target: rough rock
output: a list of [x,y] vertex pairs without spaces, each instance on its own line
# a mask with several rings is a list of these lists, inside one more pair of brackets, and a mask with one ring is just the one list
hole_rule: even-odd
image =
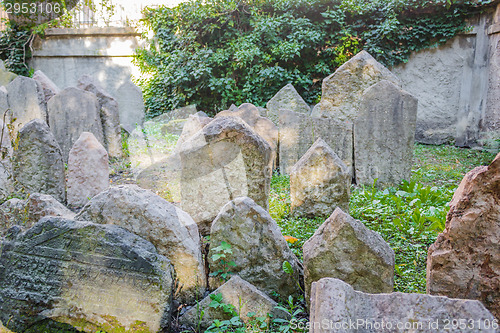
[[51,217],[43,219],[25,232],[15,227],[11,229],[3,242],[0,257],[0,319],[6,327],[16,332],[25,330],[29,327],[32,331],[43,331],[43,326],[37,330],[37,325],[42,325],[48,320],[69,324],[80,330],[93,331],[115,331],[136,330],[156,332],[168,327],[171,307],[173,281],[171,265],[165,257],[158,255],[153,245],[145,240],[117,226],[105,226],[87,222],[80,222]]
[[61,202],[65,202],[66,197],[65,192],[65,168],[61,150],[54,136],[43,119],[34,119],[27,124],[19,131],[18,140],[18,148],[14,151],[13,160],[13,176],[30,194],[35,192],[52,195],[55,199]]
[[[214,308],[209,306],[212,301],[212,297],[221,297],[221,301],[225,304],[232,305],[236,312],[240,312],[240,317],[243,322],[246,323],[253,319],[247,316],[250,313],[255,313],[254,318],[259,317],[268,317],[268,313],[272,315],[273,319],[278,318],[284,319],[288,318],[287,313],[277,309],[278,304],[254,286],[236,275],[202,300],[199,304],[192,307],[180,317],[180,323],[187,326],[195,329],[199,326],[200,329],[205,330],[216,320],[230,320],[231,316],[226,313],[220,308]],[[200,311],[204,312],[200,322]]]
[[6,86],[16,78],[17,76],[16,74],[8,71],[5,66],[4,62],[1,59],[0,61],[0,86]]
[[201,130],[214,119],[202,114],[195,114],[188,117],[186,122],[183,127],[182,131],[176,145],[175,151],[178,151],[183,144],[185,142],[192,137]]
[[118,102],[94,80],[88,75],[83,75],[78,81],[77,87],[81,89],[95,94],[99,103],[100,113],[100,117],[102,124],[104,143],[110,157],[117,158],[122,157],[123,153],[122,148],[121,127],[120,126],[119,109]]
[[121,185],[123,186],[112,187],[93,198],[76,217],[77,220],[87,220],[103,224],[114,224],[122,227],[144,238],[153,243],[160,254],[168,258],[172,263],[176,272],[176,276],[179,281],[178,297],[183,301],[190,302],[196,300],[205,290],[205,272],[200,249],[200,238],[195,223],[188,214],[150,191],[142,189],[134,185]]
[[39,83],[43,90],[44,95],[45,99],[44,98],[45,103],[47,103],[49,99],[60,92],[60,90],[53,81],[52,81],[40,70],[36,70],[38,71],[35,71],[32,78]]
[[4,119],[4,115],[5,113],[6,115],[5,120],[8,121],[8,112],[7,115],[6,113],[10,107],[9,108],[8,96],[8,92],[5,86],[0,86],[0,120],[3,121]]
[[322,138],[333,150],[346,165],[350,174],[353,172],[353,126],[351,122],[347,121],[339,121],[335,119],[327,118],[317,118],[287,110],[280,110],[279,135],[279,165],[281,174],[290,174],[291,169],[313,144],[318,138]]
[[149,190],[170,202],[180,203],[181,199],[181,189],[182,167],[180,156],[177,152],[160,161],[151,165],[140,172],[137,177],[136,182],[141,187]]
[[11,159],[13,152],[13,150],[9,136],[9,132],[7,126],[6,127],[1,119],[0,122],[0,199],[7,197],[14,191],[12,179],[12,166]]
[[206,235],[210,230],[210,225],[221,209],[225,204],[236,197],[247,196],[251,198],[259,205],[268,210],[268,198],[270,187],[271,170],[270,169],[271,149],[268,143],[242,120],[237,117],[219,117],[211,122],[184,144],[179,153],[181,162],[181,208],[189,214],[197,223],[202,234]]
[[69,206],[74,207],[82,207],[94,196],[106,190],[109,186],[109,163],[108,154],[105,149],[99,142],[92,133],[87,132],[83,132],[73,146],[69,154],[67,176],[67,201]]
[[103,132],[100,116],[99,105],[96,95],[92,93],[73,87],[68,87],[50,99],[47,106],[49,115],[49,125],[62,150],[64,162],[67,162],[70,150],[83,132],[92,132],[100,143],[104,145]]
[[[211,272],[225,271],[220,261],[214,261],[212,255],[219,253],[215,250],[223,241],[231,245],[231,251],[225,261],[235,261],[236,267],[230,267],[231,272],[238,275],[243,279],[252,284],[272,297],[277,293],[286,298],[290,295],[298,293],[299,288],[298,284],[302,275],[302,268],[298,260],[290,249],[277,224],[265,210],[248,197],[239,197],[223,206],[213,223],[210,234],[210,247],[208,259]],[[282,270],[284,261],[289,261],[293,269],[293,274],[289,275]],[[220,284],[219,278],[211,278],[211,286]]]
[[177,135],[181,135],[185,124],[187,121],[187,119],[176,119],[178,120],[173,120],[162,126],[161,131],[162,135],[171,134]]
[[279,125],[280,110],[283,109],[290,110],[294,112],[305,114],[311,114],[311,110],[309,106],[298,93],[292,84],[287,84],[266,104],[267,112],[267,117],[277,125]]
[[370,293],[389,293],[393,291],[395,257],[395,253],[379,234],[366,228],[363,224],[337,208],[330,217],[321,225],[310,239],[303,245],[306,295],[306,299],[309,299],[311,284],[325,277],[337,278],[350,284],[357,290]]
[[130,80],[126,80],[118,89],[115,97],[120,100],[119,107],[119,117],[121,125],[129,134],[138,126],[143,126],[145,115],[144,99],[143,98],[142,90],[132,82]]
[[478,167],[471,171],[464,177],[451,202],[445,229],[438,237],[436,241],[429,249],[427,263],[427,291],[431,294],[458,298],[475,299],[482,301],[485,306],[500,320],[500,246],[500,187],[500,153],[490,165]]
[[358,113],[358,103],[365,89],[383,80],[387,80],[401,87],[400,80],[385,67],[374,59],[367,51],[361,51],[356,55],[336,70],[337,71],[324,79],[322,85],[322,95],[321,102],[312,110],[312,116],[332,118],[343,121],[345,120],[354,121]]
[[47,110],[42,86],[36,81],[34,79],[22,76],[19,76],[8,84],[6,88],[8,92],[8,102],[10,109],[8,113],[8,119],[7,123],[12,123],[13,127],[13,136],[16,137],[20,129],[33,119],[41,119],[45,122],[47,122]]
[[291,208],[293,215],[300,217],[312,217],[323,216],[328,217],[338,207],[347,212],[349,208],[349,203],[351,180],[351,175],[348,171],[347,167],[325,141],[319,138],[304,155],[293,167],[290,173],[290,188]]
[[378,178],[378,184],[385,186],[397,185],[403,180],[410,180],[413,157],[415,130],[417,115],[418,100],[389,81],[383,80],[367,89],[363,94],[360,101],[357,118],[354,122],[354,152],[356,184],[370,185]]
[[[494,318],[479,301],[453,299],[422,294],[406,294],[398,292],[387,294],[369,294],[353,290],[351,286],[340,280],[331,278],[324,278],[312,284],[311,293],[311,309],[310,313],[311,333],[332,332],[352,333],[393,332],[416,332],[429,333],[450,331],[451,332],[498,332],[490,326]],[[454,328],[459,324],[466,322],[466,328],[460,329]]]

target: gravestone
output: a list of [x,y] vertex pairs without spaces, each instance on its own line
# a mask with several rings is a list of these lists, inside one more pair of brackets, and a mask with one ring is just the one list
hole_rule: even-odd
[[312,218],[322,216],[328,217],[338,207],[347,212],[349,208],[349,203],[351,180],[351,176],[346,166],[324,140],[323,141],[320,137],[293,167],[290,173],[290,194],[292,215],[300,217],[308,217]]
[[50,99],[48,103],[49,125],[62,150],[64,162],[67,162],[70,149],[71,149],[80,136],[82,132],[91,132],[97,139],[100,143],[104,145],[103,132],[99,109],[99,104],[96,96],[92,93],[74,87],[70,87],[65,89]]
[[38,71],[35,71],[32,78],[39,83],[43,90],[44,94],[44,100],[46,104],[50,98],[51,98],[60,92],[60,90],[53,81],[52,81],[40,70],[36,70]]
[[202,114],[197,114],[189,116],[184,124],[182,131],[175,147],[175,151],[179,150],[183,143],[200,131],[214,119]]
[[16,78],[17,76],[16,74],[8,71],[5,66],[4,62],[1,59],[0,61],[0,86],[6,86]]
[[48,320],[69,324],[79,330],[92,331],[115,331],[136,330],[157,332],[169,326],[173,281],[170,263],[164,256],[158,255],[153,245],[141,238],[117,226],[95,224],[88,222],[81,222],[52,217],[43,219],[25,232],[16,227],[12,228],[2,243],[2,251],[0,255],[0,319],[7,328],[17,332],[29,328],[35,331],[43,331],[43,326],[37,330],[36,325]]
[[110,157],[115,158],[122,157],[123,154],[119,113],[118,102],[88,75],[83,75],[78,81],[77,87],[81,89],[95,94],[99,103],[100,113],[100,117],[102,124],[104,143]]
[[397,185],[403,180],[409,180],[411,175],[417,114],[418,100],[389,81],[383,80],[367,89],[362,95],[357,113],[357,117],[354,121],[354,152],[356,183],[360,185],[372,185],[375,179],[378,179],[378,184],[385,186]]
[[12,166],[11,159],[13,152],[13,150],[9,136],[9,132],[7,127],[0,119],[0,200],[9,196],[11,192],[15,189],[13,188],[12,173]]
[[[210,235],[210,248],[208,258],[209,266],[212,273],[225,269],[220,260],[214,261],[213,256],[220,253],[215,249],[224,242],[230,245],[231,253],[226,254],[225,262],[233,261],[237,263],[235,267],[230,267],[231,272],[239,276],[256,287],[265,292],[272,298],[276,298],[276,293],[286,298],[299,292],[298,282],[302,275],[302,269],[298,260],[290,249],[277,224],[265,210],[248,197],[240,197],[226,204],[217,216],[212,225]],[[289,275],[283,269],[283,264],[286,260],[290,263],[294,273]],[[210,286],[220,285],[220,278],[211,278]]]
[[55,199],[61,202],[65,202],[66,198],[65,189],[65,168],[61,150],[54,136],[43,119],[34,119],[27,124],[19,131],[18,140],[18,146],[13,155],[13,174],[16,181],[30,193],[35,193],[35,192],[52,195]]
[[7,123],[9,119],[9,115],[7,112],[9,108],[8,97],[8,92],[5,86],[0,86],[0,119],[1,121],[5,120]]
[[138,126],[142,127],[144,123],[145,113],[144,99],[143,98],[142,90],[132,82],[127,80],[121,84],[117,90],[115,98],[120,101],[119,106],[119,117],[121,125],[129,134]]
[[161,127],[161,131],[162,135],[172,134],[181,136],[180,135],[182,134],[183,128],[187,121],[187,119],[175,119],[177,120],[172,120],[170,121],[166,124]]
[[277,125],[279,125],[279,120],[281,109],[286,109],[295,112],[309,115],[312,112],[309,106],[296,91],[292,84],[287,84],[266,104],[267,112],[267,117]]
[[87,132],[83,132],[73,146],[69,153],[67,176],[67,202],[70,207],[83,207],[94,196],[106,190],[109,186],[109,163],[108,154],[105,148],[100,144],[92,133]]

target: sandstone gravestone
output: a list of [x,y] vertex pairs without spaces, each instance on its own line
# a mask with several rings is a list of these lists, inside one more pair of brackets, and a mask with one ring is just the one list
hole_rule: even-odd
[[325,277],[337,278],[350,284],[357,290],[370,293],[389,293],[393,292],[395,256],[394,252],[379,234],[366,228],[363,224],[337,208],[330,217],[303,246],[306,295],[306,300],[309,300],[311,284]]
[[73,87],[69,87],[64,90],[50,99],[48,103],[49,123],[50,128],[58,142],[63,153],[63,160],[67,162],[70,149],[71,149],[80,136],[82,132],[91,132],[101,144],[104,144],[103,135],[103,131],[100,117],[99,104],[96,96],[92,93]]
[[98,225],[88,222],[80,222],[51,217],[43,219],[26,232],[21,232],[19,228],[12,228],[3,243],[3,249],[0,255],[0,319],[6,327],[14,331],[23,331],[29,327],[33,330],[39,322],[47,319],[70,324],[77,329],[89,331],[114,331],[137,330],[157,332],[169,326],[173,280],[170,262],[165,257],[158,255],[153,245],[141,238],[119,227]]
[[450,205],[450,210],[447,216],[446,227],[444,231],[429,249],[427,263],[427,291],[431,294],[453,297],[480,300],[500,320],[500,247],[500,205],[500,153],[489,166],[477,167],[466,175],[454,195]]
[[[273,298],[276,292],[286,299],[290,295],[299,293],[298,283],[303,272],[297,259],[290,249],[277,224],[265,210],[248,197],[240,197],[226,204],[217,216],[213,223],[210,234],[210,247],[208,259],[211,272],[225,269],[219,261],[213,261],[213,255],[218,253],[216,248],[226,241],[231,247],[231,253],[227,256],[226,261],[234,261],[237,265],[231,268],[231,272],[237,275],[266,293]],[[285,261],[289,262],[294,270],[292,275],[285,273],[282,266]],[[212,278],[211,285],[220,285],[220,279]]]
[[151,192],[134,185],[125,185],[112,188],[94,197],[77,216],[76,220],[87,220],[103,224],[114,224],[122,227],[150,241],[155,246],[159,253],[172,261],[179,284],[177,292],[180,299],[187,302],[192,302],[200,298],[206,288],[205,275],[205,270],[200,249],[200,239],[197,227],[195,223],[188,214]]
[[[416,332],[429,333],[450,331],[451,332],[498,332],[492,326],[494,318],[479,301],[463,300],[419,294],[392,293],[388,294],[369,294],[357,291],[341,280],[329,278],[325,278],[313,283],[311,291],[311,308],[310,313],[311,333],[332,332],[355,332],[359,333],[378,332]],[[464,322],[468,323],[464,326],[457,327]]]
[[83,207],[93,197],[101,192],[105,191],[109,186],[109,163],[108,154],[105,149],[99,142],[92,133],[87,132],[83,132],[73,146],[69,153],[67,176],[67,201],[69,206],[74,207]]
[[0,61],[0,86],[6,86],[16,78],[17,76],[16,74],[8,71],[5,66],[4,62],[1,59]]
[[46,104],[50,98],[51,98],[60,92],[60,90],[53,81],[52,81],[40,70],[36,70],[38,71],[35,71],[32,78],[39,83],[43,90],[44,94],[44,100]]
[[300,160],[294,165],[290,173],[290,187],[291,209],[294,216],[305,217],[329,216],[338,207],[347,212],[349,209],[349,203],[351,180],[351,175],[348,171],[347,167],[339,158],[331,148],[327,145],[325,141],[319,138]]
[[317,117],[322,117],[353,121],[356,119],[358,110],[358,103],[365,89],[383,80],[387,80],[398,86],[401,85],[399,79],[394,75],[385,67],[374,59],[367,51],[361,51],[356,55],[336,70],[336,72],[324,79],[322,85],[322,95],[321,102],[312,110],[312,116]]
[[120,125],[118,102],[88,75],[83,75],[78,81],[77,87],[81,89],[95,94],[99,103],[100,111],[100,116],[102,124],[104,143],[110,157],[115,158],[122,157],[123,154],[122,149],[121,130]]
[[12,166],[11,159],[13,152],[13,150],[9,136],[9,132],[7,127],[0,119],[0,201],[4,198],[8,197],[13,190],[12,173]]
[[[224,304],[232,305],[244,323],[248,323],[252,319],[247,315],[253,312],[254,318],[261,317],[265,318],[269,322],[268,314],[272,315],[273,319],[279,318],[284,319],[288,318],[287,313],[276,308],[278,304],[254,286],[236,275],[202,300],[199,304],[192,307],[180,318],[180,323],[195,329],[199,326],[199,329],[205,330],[216,320],[229,320],[233,317],[219,308],[209,307],[212,302],[212,297],[219,297]],[[200,321],[200,310],[204,313]]]
[[271,174],[270,166],[271,151],[269,144],[254,131],[242,120],[237,117],[219,117],[211,122],[187,142],[183,146],[179,153],[181,162],[181,208],[189,214],[197,223],[203,236],[210,232],[210,225],[221,209],[228,201],[240,196],[247,196],[251,198],[259,205],[267,209]]
[[65,202],[66,198],[65,191],[65,169],[62,155],[60,147],[46,123],[40,119],[34,119],[27,124],[19,131],[18,140],[18,148],[14,151],[13,160],[13,170],[14,178],[29,192],[33,193],[35,192],[52,195],[55,199],[61,202]]
[[270,100],[268,102],[266,106],[267,110],[267,117],[271,120],[277,125],[279,124],[280,109],[285,109],[290,110],[294,112],[306,114],[310,115],[311,111],[309,106],[296,91],[292,84],[287,84]]
[[13,128],[13,135],[16,136],[20,129],[33,119],[40,119],[47,123],[47,110],[42,86],[36,80],[23,76],[19,76],[8,84],[6,88],[8,92],[8,102],[10,109],[8,113],[9,117],[9,122],[12,122]]
[[376,178],[379,184],[384,186],[397,185],[402,180],[407,180],[411,177],[418,100],[389,81],[383,80],[367,89],[363,94],[360,101],[357,116],[354,122],[354,152],[356,184],[372,185]]
[[142,90],[132,82],[127,80],[121,84],[117,90],[115,98],[120,101],[119,106],[119,118],[122,126],[129,134],[138,126],[143,126],[145,115],[145,110]]

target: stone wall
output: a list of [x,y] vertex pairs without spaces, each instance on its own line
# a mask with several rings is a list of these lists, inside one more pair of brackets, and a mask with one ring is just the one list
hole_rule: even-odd
[[456,37],[445,44],[435,48],[423,50],[412,55],[408,63],[397,66],[391,70],[401,79],[404,89],[410,92],[419,99],[419,106],[416,137],[418,142],[429,144],[454,143],[458,146],[467,147],[492,144],[491,138],[500,138],[500,4],[470,21],[473,30]]

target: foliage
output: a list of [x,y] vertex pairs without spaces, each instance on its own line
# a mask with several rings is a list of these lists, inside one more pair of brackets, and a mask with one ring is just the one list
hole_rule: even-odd
[[211,302],[208,306],[215,309],[219,309],[230,318],[226,320],[218,320],[216,319],[206,331],[207,332],[219,333],[220,332],[234,332],[241,333],[245,332],[245,327],[238,313],[233,305],[224,303],[222,294],[211,294],[210,296]]
[[218,270],[210,273],[210,276],[217,277],[221,278],[223,282],[227,282],[232,274],[231,267],[236,267],[236,263],[228,258],[233,252],[229,243],[222,241],[221,244],[213,249],[213,253],[211,258],[214,263],[218,261],[218,266],[222,268]]
[[143,89],[149,116],[154,116],[185,105],[194,104],[209,112],[221,110],[233,103],[249,102],[262,106],[285,84],[292,83],[309,104],[319,101],[322,80],[360,50],[365,49],[388,67],[406,61],[412,52],[445,42],[466,28],[465,19],[479,12],[490,0],[479,1],[469,0],[464,1],[384,0],[370,1],[332,0],[191,0],[172,8],[162,7],[145,10],[144,26],[155,34],[146,47],[138,49],[135,59],[143,74],[139,82]]
[[273,319],[273,323],[276,328],[276,332],[284,333],[293,332],[304,332],[299,329],[293,329],[292,325],[293,326],[299,326],[298,323],[303,323],[304,325],[299,325],[305,327],[305,324],[307,321],[307,315],[303,306],[303,302],[298,302],[291,296],[289,296],[286,305],[280,305],[275,308],[289,314],[290,318],[287,320],[279,318]]
[[29,44],[32,39],[30,31],[15,25],[14,25],[1,32],[0,37],[0,57],[4,62],[6,69],[19,75],[30,76],[29,68],[26,63],[26,59],[31,56]]

